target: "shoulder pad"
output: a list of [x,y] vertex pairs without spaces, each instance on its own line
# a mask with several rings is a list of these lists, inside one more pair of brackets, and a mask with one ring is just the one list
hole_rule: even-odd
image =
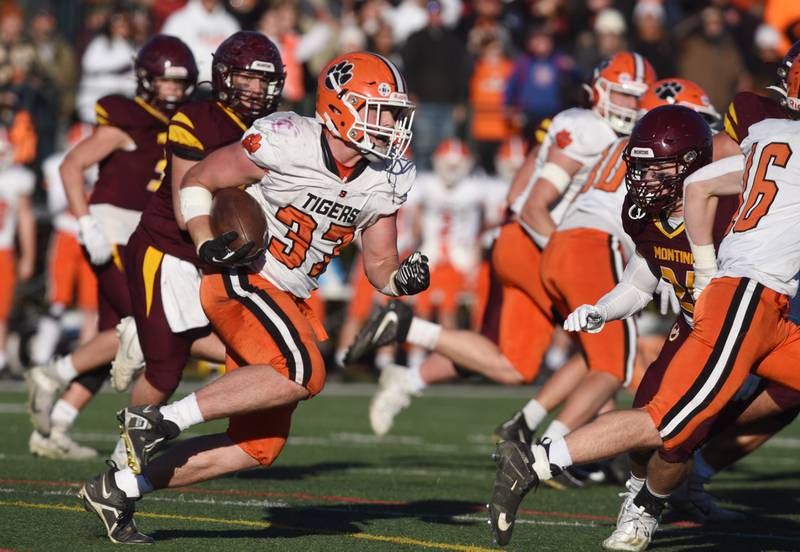
[[553,119],[548,131],[556,145],[568,155],[585,164],[588,158],[599,155],[617,136],[605,121],[599,117],[591,110],[575,108],[562,112]]
[[300,162],[312,155],[316,155],[316,151],[319,146],[318,141],[319,124],[312,119],[304,117],[292,112],[276,112],[266,117],[256,120],[253,124],[245,133],[242,139],[242,144],[251,160],[262,168],[269,169],[275,169],[280,166]]
[[113,126],[124,130],[135,125],[136,114],[141,110],[132,100],[120,95],[109,95],[98,100],[95,106],[96,121],[98,125],[102,125]]
[[724,121],[725,132],[740,145],[748,135],[751,126],[765,119],[772,118],[788,118],[785,112],[778,102],[770,98],[750,92],[740,92],[734,98],[725,114]]

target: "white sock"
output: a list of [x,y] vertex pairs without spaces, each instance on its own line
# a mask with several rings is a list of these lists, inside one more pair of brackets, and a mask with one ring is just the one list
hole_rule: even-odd
[[60,398],[55,404],[51,412],[51,421],[53,425],[62,427],[66,429],[72,426],[79,412],[79,410],[64,400]]
[[408,353],[408,361],[407,363],[409,367],[418,367],[425,361],[429,354],[428,351],[419,347],[413,347]]
[[68,355],[58,359],[55,363],[48,366],[47,370],[49,374],[66,385],[74,378],[78,375],[72,361],[72,355]]
[[153,486],[144,475],[135,475],[130,468],[125,468],[114,473],[115,482],[118,488],[124,492],[128,498],[137,498],[153,490]]
[[187,428],[205,421],[198,405],[195,393],[191,394],[180,400],[161,407],[160,412],[164,418],[173,422],[183,431]]
[[408,379],[411,390],[414,393],[418,393],[422,391],[428,385],[423,380],[420,373],[420,364],[410,367],[408,370]]
[[30,353],[32,362],[37,365],[46,363],[53,355],[57,346],[61,333],[61,327],[59,321],[52,316],[46,315],[40,319],[35,337],[31,343],[31,349]]
[[341,368],[345,366],[344,360],[348,349],[340,349],[335,352],[334,356],[334,360],[336,365]]
[[7,364],[7,355],[5,351],[0,351],[0,372],[2,371],[6,368]]
[[626,483],[626,488],[630,491],[635,495],[642,489],[646,480],[637,477],[631,473]]
[[409,343],[431,350],[435,349],[437,343],[443,327],[438,324],[414,317],[411,322],[406,340]]
[[388,365],[394,363],[395,353],[393,349],[388,349],[382,348],[376,352],[374,362],[376,367],[381,370]]
[[[562,469],[562,470],[572,465],[573,462],[565,441],[562,437],[551,441],[548,451],[548,459],[551,464],[554,464]],[[536,447],[541,445],[532,445]]]
[[693,466],[693,474],[703,481],[704,483],[709,481],[716,473],[715,469],[707,463],[702,455],[702,451],[699,450],[694,453],[693,457],[694,461]]
[[527,425],[531,430],[535,430],[547,415],[546,409],[535,399],[531,399],[522,409],[523,416]]
[[543,435],[543,438],[550,438],[551,440],[555,440],[559,438],[562,438],[568,434],[570,430],[567,426],[558,420],[553,420],[549,425]]

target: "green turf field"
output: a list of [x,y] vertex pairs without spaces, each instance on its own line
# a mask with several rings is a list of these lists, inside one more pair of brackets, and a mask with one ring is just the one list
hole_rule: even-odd
[[[138,527],[155,538],[158,550],[303,550],[436,550],[477,551],[494,549],[482,506],[489,495],[493,477],[491,429],[523,402],[521,391],[487,387],[451,388],[418,400],[400,416],[392,435],[380,440],[371,435],[366,417],[370,389],[363,386],[335,386],[297,409],[291,440],[272,469],[252,471],[189,488],[157,492],[139,503]],[[104,469],[102,460],[86,463],[37,459],[28,454],[29,421],[24,411],[24,395],[17,385],[13,391],[0,391],[0,549],[70,551],[112,547],[94,514],[84,513],[76,497],[80,482]],[[651,550],[800,550],[800,424],[785,430],[774,442],[740,464],[736,470],[720,476],[711,489],[721,500],[751,514],[746,523],[705,529],[665,523]],[[560,551],[599,550],[602,539],[609,534],[618,509],[617,487],[602,486],[566,492],[542,488],[526,497],[510,550]],[[79,419],[74,434],[84,443],[110,453],[116,430],[113,412],[124,403],[125,397],[103,392]],[[218,423],[198,427],[204,433],[225,427]]]

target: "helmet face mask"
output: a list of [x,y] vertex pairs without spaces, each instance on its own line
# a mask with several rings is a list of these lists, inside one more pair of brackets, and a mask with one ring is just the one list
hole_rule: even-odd
[[710,162],[712,157],[712,141],[710,128],[700,113],[684,106],[668,105],[655,108],[643,116],[633,131],[622,157],[626,163],[626,185],[629,198],[639,209],[649,214],[668,214],[681,206],[684,180],[692,173]]
[[266,116],[276,110],[281,97],[286,75],[280,53],[272,41],[260,33],[249,31],[241,31],[232,35],[221,44],[213,55],[212,74],[212,87],[214,97],[245,120],[250,121]]
[[[593,101],[593,109],[608,122],[615,132],[625,135],[630,134],[640,115],[637,102],[623,100],[624,97],[632,97],[637,99],[647,91],[648,87],[656,78],[654,69],[644,57],[636,53],[623,51],[616,54],[605,60],[595,68],[592,83],[588,88]],[[628,102],[633,105],[623,105]]]
[[[158,109],[171,114],[193,94],[196,85],[198,70],[193,56],[188,47],[178,38],[167,35],[157,35],[141,48],[134,61],[137,84],[137,95]],[[164,87],[165,83],[174,82],[180,84],[180,92],[176,92],[174,88],[168,84]]]
[[378,55],[365,52],[354,52],[337,57],[320,73],[317,94],[317,119],[335,136],[350,144],[370,161],[387,160],[392,161],[402,157],[410,145],[415,106],[408,98],[404,79],[392,62]]

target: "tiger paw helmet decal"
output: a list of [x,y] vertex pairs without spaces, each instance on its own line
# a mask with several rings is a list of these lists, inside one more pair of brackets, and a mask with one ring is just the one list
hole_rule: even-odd
[[354,67],[352,63],[345,59],[331,66],[328,70],[325,79],[325,87],[333,91],[337,91],[341,90],[343,86],[353,78],[353,71]]

